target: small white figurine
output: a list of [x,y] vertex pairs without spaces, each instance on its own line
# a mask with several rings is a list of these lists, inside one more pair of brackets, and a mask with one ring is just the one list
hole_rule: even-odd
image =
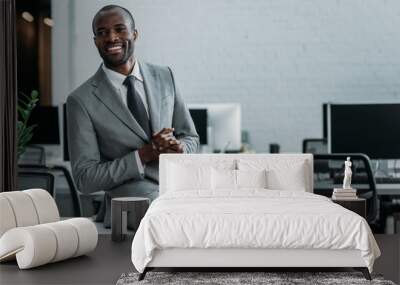
[[351,187],[352,169],[351,171],[352,162],[350,161],[350,157],[347,157],[347,160],[345,162],[345,168],[343,184],[343,189],[352,189]]

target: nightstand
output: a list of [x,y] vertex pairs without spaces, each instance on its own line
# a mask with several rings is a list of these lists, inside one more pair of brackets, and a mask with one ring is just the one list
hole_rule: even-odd
[[347,199],[349,200],[341,199],[332,199],[333,202],[338,204],[345,208],[350,210],[358,214],[364,218],[366,218],[366,199],[362,198],[359,198],[355,199],[351,199],[353,200]]
[[128,212],[135,214],[130,216],[135,220],[129,222],[134,226],[132,230],[136,231],[150,204],[150,200],[148,198],[140,197],[119,197],[117,198],[113,198],[111,202],[111,235],[112,241],[122,241],[126,238],[125,234],[128,233],[127,227],[128,221]]

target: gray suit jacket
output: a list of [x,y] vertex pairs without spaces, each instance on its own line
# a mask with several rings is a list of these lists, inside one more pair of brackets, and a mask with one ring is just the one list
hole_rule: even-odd
[[[158,181],[158,162],[152,162],[145,165],[145,178],[140,174],[138,168],[134,151],[150,141],[148,137],[122,102],[117,92],[100,67],[94,76],[89,79],[69,95],[67,102],[68,142],[74,179],[80,191],[84,193],[88,193],[103,190],[120,195],[127,195],[126,190],[135,185],[141,185],[141,188],[146,188],[146,181]],[[199,144],[199,140],[191,117],[176,87],[172,71],[167,67],[162,67],[144,63],[140,64],[149,108],[150,119],[153,132],[157,132],[165,127],[174,127],[177,138],[183,142],[185,153],[195,152]],[[149,186],[149,192],[154,188],[154,184]]]

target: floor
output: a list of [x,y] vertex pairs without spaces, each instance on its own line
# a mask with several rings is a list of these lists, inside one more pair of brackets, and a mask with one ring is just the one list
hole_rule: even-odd
[[130,259],[130,252],[132,237],[120,243],[116,243],[111,241],[110,235],[99,234],[99,238],[98,245],[95,251],[86,256],[83,256],[27,270],[19,270],[15,262],[9,262],[0,265],[0,285],[23,284],[102,284],[115,284],[122,273],[135,271]]
[[374,271],[384,275],[385,279],[391,280],[397,284],[400,284],[400,234],[395,234],[389,235],[383,234],[379,234],[374,236],[375,237],[381,251],[381,257],[377,259],[374,265]]
[[[0,285],[23,284],[115,284],[121,274],[125,272],[132,272],[134,269],[130,259],[130,249],[132,237],[128,238],[124,242],[118,243],[112,242],[109,234],[100,234],[98,245],[95,251],[88,255],[28,270],[19,270],[15,262],[9,262],[0,265]],[[382,257],[377,260],[375,264],[375,272],[384,274],[385,278],[400,284],[400,234],[397,235],[375,235],[376,239],[382,251]]]

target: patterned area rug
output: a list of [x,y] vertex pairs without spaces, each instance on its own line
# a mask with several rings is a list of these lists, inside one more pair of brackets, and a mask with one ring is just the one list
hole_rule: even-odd
[[372,275],[373,281],[366,280],[361,273],[357,272],[148,272],[144,280],[138,281],[139,273],[134,273],[122,274],[116,284],[119,285],[132,285],[141,284],[139,285],[154,284],[160,285],[167,284],[177,285],[196,284],[230,285],[257,284],[278,285],[317,284],[332,285],[363,284],[396,285],[392,281],[384,280],[380,275]]

